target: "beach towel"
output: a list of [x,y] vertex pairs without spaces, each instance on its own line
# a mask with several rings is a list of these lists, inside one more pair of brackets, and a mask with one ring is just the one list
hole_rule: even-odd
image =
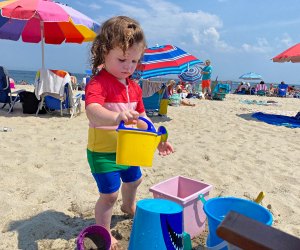
[[147,80],[143,80],[142,83],[142,93],[144,98],[147,97],[153,96],[152,95],[160,90],[163,84],[162,82],[156,82]]
[[240,103],[247,104],[253,104],[260,105],[269,106],[273,105],[277,106],[278,104],[278,103],[274,101],[270,101],[256,100],[240,100]]
[[252,114],[252,117],[264,122],[266,122],[266,123],[278,126],[284,126],[290,128],[300,128],[300,120],[295,117],[297,116],[291,117],[293,116],[288,116],[272,114],[266,114],[261,112],[257,112],[257,113]]
[[40,100],[40,96],[44,93],[48,93],[57,94],[61,97],[65,96],[64,95],[64,87],[66,83],[72,84],[71,83],[71,78],[67,71],[60,70],[56,70],[40,69],[37,73],[35,81],[35,94],[38,100]]

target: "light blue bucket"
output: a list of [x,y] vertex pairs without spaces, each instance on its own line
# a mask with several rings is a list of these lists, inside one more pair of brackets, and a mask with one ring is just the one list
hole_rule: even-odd
[[272,215],[267,209],[260,205],[254,202],[247,200],[239,198],[231,197],[219,197],[210,199],[206,201],[200,197],[200,198],[204,204],[203,208],[208,220],[209,233],[206,244],[208,248],[213,249],[221,249],[223,250],[228,249],[224,243],[224,240],[218,237],[216,233],[217,228],[221,222],[230,211],[234,211],[266,225],[271,225],[273,220]]
[[183,250],[183,210],[182,206],[172,201],[165,199],[144,199],[137,202],[136,211],[134,218],[129,244],[128,250]]

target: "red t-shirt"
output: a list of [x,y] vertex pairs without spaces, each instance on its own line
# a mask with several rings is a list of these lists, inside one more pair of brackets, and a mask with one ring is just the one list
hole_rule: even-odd
[[92,103],[98,103],[109,110],[119,112],[130,109],[135,110],[140,113],[146,112],[144,106],[142,99],[142,90],[139,85],[132,80],[126,79],[127,84],[125,85],[119,81],[112,75],[103,68],[96,76],[92,78],[86,86],[85,91],[85,107]]

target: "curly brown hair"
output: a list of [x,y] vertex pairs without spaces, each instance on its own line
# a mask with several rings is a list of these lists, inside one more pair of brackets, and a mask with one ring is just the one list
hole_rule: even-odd
[[144,33],[139,23],[135,20],[131,18],[124,16],[117,16],[109,19],[103,23],[99,31],[99,33],[93,42],[91,49],[91,59],[92,73],[94,77],[98,72],[98,66],[99,66],[105,63],[104,60],[105,56],[109,53],[109,51],[117,47],[121,48],[124,53],[131,47],[135,44],[140,44],[144,50],[146,47],[146,42]]

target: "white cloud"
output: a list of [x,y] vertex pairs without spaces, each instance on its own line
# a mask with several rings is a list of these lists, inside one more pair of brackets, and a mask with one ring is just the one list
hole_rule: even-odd
[[269,44],[269,43],[266,38],[258,38],[257,41],[257,43],[253,45],[246,43],[245,42],[242,46],[242,50],[246,52],[253,53],[251,52],[262,53],[267,53],[271,51],[272,51],[272,47]]
[[226,42],[221,40],[219,30],[224,25],[218,16],[200,10],[196,10],[193,12],[184,11],[181,7],[171,2],[160,0],[152,1],[154,0],[134,1],[129,5],[113,0],[108,0],[104,3],[120,8],[121,14],[122,14],[134,17],[140,22],[146,34],[149,46],[152,46],[156,44],[162,44],[171,43],[180,46],[198,47],[208,45],[221,51],[227,51],[232,49]]
[[285,32],[280,40],[280,43],[284,45],[285,47],[289,47],[293,45],[294,43],[290,35],[286,33]]

